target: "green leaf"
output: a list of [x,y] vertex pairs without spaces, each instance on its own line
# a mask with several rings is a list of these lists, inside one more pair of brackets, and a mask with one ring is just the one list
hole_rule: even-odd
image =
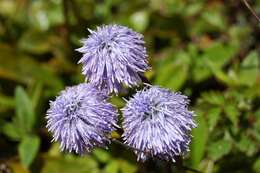
[[204,59],[200,58],[202,57],[196,56],[198,57],[194,57],[197,59],[194,59],[194,66],[192,68],[192,73],[193,77],[192,78],[197,82],[199,82],[205,79],[211,75],[211,71],[210,70],[205,63]]
[[194,129],[192,133],[193,137],[191,145],[191,154],[192,166],[196,168],[202,159],[204,155],[207,142],[208,136],[208,130],[206,121],[204,117],[202,116],[197,112],[199,114],[196,118],[196,121],[198,125],[198,127]]
[[225,99],[222,93],[215,91],[209,91],[211,92],[206,92],[202,94],[202,96],[203,100],[208,102],[209,103],[213,105],[221,106],[225,104]]
[[121,98],[117,96],[114,96],[110,98],[110,102],[120,108],[121,108],[125,105],[125,101]]
[[240,140],[237,144],[238,147],[240,151],[244,152],[246,155],[250,157],[251,156],[257,152],[257,147],[253,141],[247,136],[242,134],[242,136]]
[[130,16],[130,20],[131,24],[132,25],[134,29],[140,32],[144,31],[147,27],[149,23],[149,13],[146,11],[139,11],[137,12],[136,12]]
[[224,110],[226,114],[226,115],[234,125],[237,125],[238,121],[239,112],[235,105],[229,104],[227,104],[224,108]]
[[29,12],[30,14],[28,19],[30,22],[30,27],[33,28],[44,31],[49,29],[52,26],[58,25],[63,23],[64,21],[64,17],[62,11],[62,5],[60,0],[52,1],[48,1],[36,0],[38,1],[33,1],[30,5]]
[[195,3],[190,4],[192,5],[187,6],[186,10],[185,8],[185,13],[183,15],[187,16],[191,16],[196,14],[200,12],[203,8],[203,3],[199,2]]
[[0,93],[0,103],[1,107],[0,110],[4,108],[14,108],[15,106],[15,101],[13,97],[6,96]]
[[105,163],[109,161],[111,157],[110,156],[108,152],[103,149],[96,149],[93,151],[93,155],[97,158],[97,160],[103,163]]
[[246,40],[249,36],[250,38],[251,31],[252,33],[252,27],[251,29],[250,25],[246,25],[243,27],[238,26],[240,25],[233,25],[227,30],[229,31],[227,31],[230,37],[230,43],[234,45],[241,46],[245,45],[244,44],[244,40]]
[[56,93],[63,88],[63,85],[61,81],[57,76],[53,68],[48,64],[42,64],[36,61],[35,61],[33,57],[29,57],[22,54],[18,54],[18,53],[13,51],[12,47],[11,47],[7,45],[1,45],[0,43],[0,78],[2,78],[21,83],[26,84],[30,84],[33,82],[41,82],[46,85],[51,87],[54,91],[52,92]]
[[251,52],[250,52],[248,56],[244,59],[241,65],[239,72],[239,82],[244,85],[250,86],[254,85],[257,79],[257,75],[259,71],[258,69],[259,67],[259,62],[257,52],[253,51]]
[[98,168],[98,163],[92,158],[88,156],[80,157],[75,156],[66,154],[66,156],[62,155],[62,157],[53,157],[47,156],[45,159],[45,163],[41,172],[42,173],[100,173],[100,171]]
[[20,129],[12,123],[5,123],[3,127],[2,128],[3,133],[13,140],[18,141],[22,138],[21,137]]
[[181,51],[175,54],[175,57],[172,58],[171,56],[163,61],[161,65],[159,65],[158,69],[156,73],[157,73],[155,80],[155,83],[171,89],[173,90],[177,90],[181,88],[181,87],[187,79],[188,75],[189,59],[189,55],[186,53]]
[[251,140],[250,142],[249,138],[244,135],[243,135],[238,144],[238,148],[243,152],[246,152],[247,151],[249,146],[250,146]]
[[119,162],[120,166],[120,169],[121,173],[135,173],[137,170],[137,168],[136,164],[134,164],[126,160],[120,160],[120,164]]
[[204,11],[204,13],[202,13],[202,16],[209,24],[222,30],[226,28],[226,24],[224,16],[217,10],[215,9],[210,9],[212,10]]
[[18,42],[18,45],[19,49],[25,51],[37,54],[41,54],[47,52],[51,49],[50,38],[48,34],[41,33],[41,32],[32,31],[28,30],[30,31],[25,32],[21,38]]
[[22,163],[25,167],[29,167],[33,161],[36,156],[39,149],[40,143],[40,139],[36,136],[26,136],[25,139],[24,137],[18,147],[19,155]]
[[119,164],[118,160],[112,160],[105,166],[104,171],[106,173],[118,173],[119,171]]
[[218,107],[215,107],[211,108],[208,112],[208,118],[209,130],[212,131],[217,123],[220,117],[221,110],[222,109]]
[[233,79],[229,77],[227,73],[226,75],[225,71],[224,73],[222,69],[215,66],[215,64],[211,63],[209,63],[207,64],[212,73],[213,73],[218,80],[228,85],[231,85],[232,86],[234,82],[234,81],[230,79]]
[[256,121],[254,123],[253,128],[253,132],[257,142],[260,142],[260,109],[258,109],[255,113],[254,117],[255,116],[256,117]]
[[225,44],[218,42],[216,42],[209,47],[205,49],[204,54],[202,58],[203,58],[205,62],[210,64],[214,67],[217,68],[219,68],[226,64],[234,55],[236,53],[237,47],[235,47],[231,45],[223,45]]
[[260,157],[258,157],[258,160],[257,158],[253,165],[253,169],[256,173],[260,173]]
[[213,160],[217,160],[221,158],[223,156],[229,153],[231,150],[232,144],[231,146],[231,141],[227,140],[220,140],[211,144],[210,145],[208,149],[208,154]]
[[226,45],[220,42],[214,42],[213,44],[206,48],[204,50],[203,54],[200,56],[195,56],[194,63],[193,71],[194,79],[199,82],[207,78],[211,75],[213,74],[220,80],[225,82],[229,82],[229,78],[228,77],[221,69],[226,63],[230,61],[231,58],[235,55],[237,48],[237,47],[230,45]]
[[33,89],[32,98],[32,105],[34,110],[35,110],[41,98],[43,87],[42,82],[38,82],[34,87]]
[[15,1],[0,1],[0,6],[1,10],[0,13],[1,15],[10,17],[15,15],[16,9],[16,5]]
[[60,144],[57,142],[53,142],[55,143],[52,143],[51,147],[48,152],[48,155],[52,157],[53,155],[53,157],[57,157],[62,155],[62,152],[60,152]]
[[22,87],[17,87],[15,91],[16,110],[16,117],[15,117],[19,126],[20,129],[23,130],[27,133],[31,131],[35,123],[35,116],[32,103],[28,96]]

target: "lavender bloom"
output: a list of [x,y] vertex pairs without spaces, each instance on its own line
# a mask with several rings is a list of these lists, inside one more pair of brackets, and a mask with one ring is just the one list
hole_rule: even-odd
[[90,84],[82,84],[75,86],[66,88],[56,99],[55,101],[50,102],[50,108],[47,112],[47,126],[50,132],[52,132],[54,137],[53,140],[58,141],[62,144],[60,146],[61,150],[66,150],[70,152],[75,151],[76,153],[83,154],[90,151],[95,146],[104,147],[110,142],[107,136],[114,130],[113,126],[116,122],[117,116],[117,111],[111,104],[107,102],[107,96],[103,93],[95,88]]
[[138,92],[127,103],[123,110],[123,119],[124,117],[123,126],[124,130],[123,137],[126,144],[136,149],[135,151],[138,160],[145,161],[149,156],[174,161],[175,156],[182,156],[189,150],[188,146],[191,140],[191,136],[190,133],[192,128],[197,127],[193,119],[193,112],[188,110],[187,108],[189,101],[187,97],[178,93],[174,93],[169,90],[154,86],[150,87]]
[[105,89],[109,93],[113,92],[117,93],[121,90],[123,85],[132,87],[137,85],[141,83],[142,81],[138,74],[145,72],[149,68],[147,64],[147,56],[146,49],[144,46],[144,41],[142,35],[126,27],[117,25],[103,25],[105,26],[97,27],[96,31],[89,30],[91,34],[88,38],[82,41],[83,47],[76,50],[83,53],[83,57],[78,62],[83,64],[83,68],[82,72],[85,76],[86,80],[92,83],[100,89],[102,90]]

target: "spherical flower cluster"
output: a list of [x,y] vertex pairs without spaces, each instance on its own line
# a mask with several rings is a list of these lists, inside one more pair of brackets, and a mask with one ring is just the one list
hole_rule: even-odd
[[154,86],[152,86],[136,93],[133,98],[131,98],[123,109],[123,127],[124,131],[123,136],[126,144],[136,149],[135,152],[138,156],[138,160],[144,161],[149,157],[155,157],[167,160],[174,160],[175,157],[185,154],[188,150],[188,146],[191,140],[190,132],[196,125],[193,119],[193,112],[189,111],[187,107],[189,102],[187,97],[178,93],[174,93],[169,90]]
[[[83,47],[76,49],[84,55],[79,62],[83,64],[83,68],[82,72],[88,83],[80,84],[76,86],[69,87],[62,91],[55,101],[50,102],[50,107],[47,113],[47,127],[53,135],[53,141],[59,141],[61,150],[83,154],[92,150],[95,146],[102,147],[106,147],[110,140],[111,133],[115,130],[117,119],[117,110],[112,104],[108,103],[108,95],[113,93],[118,94],[125,86],[132,87],[142,83],[142,73],[149,69],[146,51],[144,44],[143,36],[126,27],[117,25],[106,25],[98,27],[96,31],[89,30],[91,34],[87,39],[83,40]],[[179,93],[175,93],[167,89],[164,89],[157,86],[149,86],[142,90],[137,92],[126,104],[122,110],[123,116],[123,138],[124,142],[128,147],[133,148],[138,160],[143,161],[150,157],[154,157],[169,161],[170,160],[174,161],[176,157],[184,155],[189,149],[189,144],[191,140],[191,131],[196,125],[193,119],[194,113],[188,110],[189,101],[187,97]]]
[[107,143],[109,143],[108,135],[114,130],[113,125],[116,124],[117,116],[117,111],[111,104],[107,102],[107,96],[103,93],[95,88],[90,84],[82,84],[75,86],[66,88],[56,99],[50,103],[50,108],[47,112],[47,126],[54,136],[53,141],[58,141],[62,144],[60,146],[61,150],[66,150],[70,152],[74,151],[75,153],[83,154],[90,151],[94,146],[105,147]]
[[83,57],[78,62],[83,64],[83,68],[82,72],[86,79],[88,81],[96,86],[101,90],[105,90],[109,93],[115,92],[116,93],[120,92],[123,86],[135,86],[141,83],[142,81],[139,75],[144,72],[148,69],[146,48],[144,46],[144,41],[142,35],[126,27],[118,25],[103,25],[105,26],[97,27],[96,31],[89,30],[91,34],[88,38],[83,40],[83,47],[76,50],[83,53]]

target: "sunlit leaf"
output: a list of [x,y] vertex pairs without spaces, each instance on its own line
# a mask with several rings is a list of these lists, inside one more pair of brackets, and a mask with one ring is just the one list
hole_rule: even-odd
[[176,91],[177,90],[182,86],[187,79],[188,75],[189,59],[189,57],[187,53],[182,52],[178,52],[175,56],[176,57],[171,58],[165,59],[159,67],[156,73],[157,73],[157,75],[155,79],[155,83],[172,89]]
[[255,172],[259,173],[260,171],[260,157],[258,157],[255,161],[253,165],[253,168]]
[[78,157],[70,155],[65,155],[67,156],[59,157],[51,157],[47,156],[46,158],[46,162],[42,169],[41,173],[75,173],[75,169],[77,173],[85,173],[89,172],[93,173],[97,173],[101,172],[99,171],[97,162],[90,157],[86,156],[82,157]]
[[50,42],[50,36],[46,33],[44,33],[44,34],[40,32],[32,31],[28,30],[30,31],[25,32],[21,38],[20,39],[18,43],[19,49],[21,49],[21,50],[37,54],[47,53],[46,52],[50,51],[51,46],[52,46]]
[[15,101],[13,97],[6,96],[0,93],[0,106],[1,104],[0,112],[1,110],[1,109],[8,108],[13,108],[15,105]]
[[107,150],[106,152],[104,149],[96,149],[93,151],[93,155],[101,162],[104,163],[108,162],[111,158]]
[[18,147],[19,155],[22,163],[25,167],[29,167],[33,161],[39,149],[40,143],[40,139],[36,136],[26,136],[28,137],[23,138],[21,142]]
[[231,104],[227,104],[224,109],[224,110],[226,114],[226,115],[234,125],[237,125],[238,121],[238,118],[239,114],[238,110],[235,105]]
[[15,124],[11,123],[5,123],[3,127],[2,128],[3,133],[9,137],[9,138],[13,140],[18,141],[20,140],[22,135],[20,131],[19,126],[18,128]]
[[202,94],[202,96],[203,100],[208,102],[209,103],[214,105],[221,106],[225,104],[225,99],[223,95],[224,94],[216,91],[209,91],[211,92],[206,92]]
[[32,104],[34,111],[35,109],[39,103],[39,101],[40,101],[43,90],[43,86],[41,82],[40,82],[36,84],[33,89],[32,98]]
[[242,84],[246,85],[251,86],[256,82],[258,73],[259,73],[259,58],[256,52],[254,51],[252,52],[250,52],[248,56],[246,56],[242,63],[240,67],[239,74],[239,82]]
[[185,10],[185,14],[183,15],[190,16],[194,15],[198,13],[199,13],[202,8],[203,8],[203,4],[201,2],[197,2],[195,3],[190,3]]
[[64,17],[62,11],[62,5],[60,0],[52,1],[48,1],[38,0],[32,2],[30,7],[29,10],[30,13],[29,18],[30,24],[36,29],[40,30],[45,31],[49,29],[49,27],[64,23]]
[[107,173],[118,173],[119,171],[119,166],[120,168],[118,160],[110,160],[110,161],[106,166],[104,169],[104,172]]
[[208,139],[208,129],[207,124],[205,119],[202,115],[197,112],[198,116],[196,117],[196,121],[198,125],[198,127],[194,129],[192,133],[193,137],[191,145],[191,155],[192,165],[195,167],[197,167],[203,157],[205,153],[206,144]]
[[232,146],[231,141],[225,140],[218,140],[220,141],[215,142],[211,144],[210,144],[208,149],[209,155],[213,160],[217,160],[223,156],[227,154],[228,154],[231,149]]
[[209,130],[212,131],[217,123],[220,117],[221,110],[222,109],[218,107],[215,107],[211,108],[208,112],[208,116],[207,114],[208,118]]
[[61,89],[62,89],[62,83],[55,73],[54,69],[47,64],[41,64],[37,62],[31,57],[26,56],[23,54],[17,54],[19,53],[13,51],[12,48],[6,45],[1,45],[0,43],[0,78],[6,79],[22,83],[28,84],[34,81],[40,82],[40,81],[48,86],[49,86],[57,92]]
[[1,0],[0,3],[0,9],[1,7],[0,14],[2,15],[11,17],[11,16],[15,14],[16,6],[16,5],[15,1],[5,0]]
[[242,136],[240,140],[237,144],[238,147],[240,151],[244,152],[245,153],[249,156],[251,156],[257,152],[257,147],[252,139],[251,139],[247,136],[243,134],[242,135]]
[[125,101],[119,97],[115,96],[113,98],[112,96],[110,100],[111,102],[112,103],[117,106],[119,107],[123,107],[125,105]]
[[123,173],[135,173],[137,170],[137,168],[136,164],[130,162],[125,160],[120,160],[120,164],[119,162],[120,167],[120,171]]
[[203,17],[207,22],[209,24],[220,29],[224,29],[226,26],[225,16],[223,16],[221,12],[217,10],[213,9],[212,9],[205,11],[202,13]]
[[145,30],[149,23],[149,15],[148,11],[140,11],[136,12],[130,16],[130,21],[134,29],[141,32]]
[[210,46],[211,47],[206,48],[204,54],[202,58],[203,58],[206,63],[210,63],[213,67],[218,68],[219,68],[226,64],[234,55],[237,48],[231,45],[226,45],[222,43],[218,42],[215,43]]
[[17,87],[15,91],[16,109],[16,119],[20,129],[25,131],[26,132],[30,132],[35,124],[35,115],[31,101],[27,94],[22,87]]

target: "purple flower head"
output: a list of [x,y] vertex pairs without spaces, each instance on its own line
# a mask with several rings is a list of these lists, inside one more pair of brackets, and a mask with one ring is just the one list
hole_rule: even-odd
[[62,91],[55,101],[50,102],[50,108],[47,112],[47,126],[49,131],[53,133],[53,141],[58,141],[62,144],[60,146],[61,150],[66,150],[70,152],[75,151],[76,153],[83,154],[90,151],[94,146],[105,147],[107,143],[109,143],[108,135],[114,130],[113,126],[116,122],[117,118],[117,111],[111,104],[107,102],[107,96],[103,93],[95,88],[90,84],[80,84],[80,85],[69,87]]
[[126,144],[136,149],[135,151],[138,160],[144,161],[149,157],[156,157],[161,159],[174,161],[175,157],[184,155],[189,150],[188,146],[191,140],[191,136],[190,133],[192,128],[197,127],[193,119],[193,112],[189,111],[187,107],[189,102],[187,97],[178,93],[171,92],[170,90],[165,89],[155,86],[150,87],[138,92],[127,103],[123,110],[123,126],[124,130],[123,137]]
[[126,27],[118,25],[105,25],[98,27],[96,31],[89,30],[91,34],[88,38],[82,41],[83,47],[76,50],[83,53],[83,57],[78,62],[83,64],[83,68],[82,72],[85,76],[86,80],[92,83],[100,89],[105,90],[109,93],[113,92],[118,93],[122,89],[123,85],[128,86],[135,86],[141,83],[142,81],[139,75],[149,69],[147,62],[147,56],[146,49],[144,46],[144,41],[142,35]]

